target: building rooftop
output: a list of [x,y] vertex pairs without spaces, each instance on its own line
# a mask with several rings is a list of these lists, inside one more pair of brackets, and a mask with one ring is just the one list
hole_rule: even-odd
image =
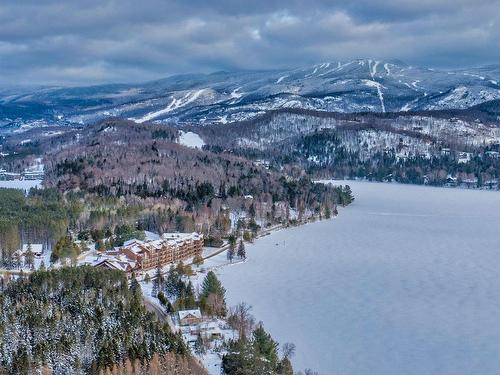
[[198,240],[203,238],[203,235],[200,234],[196,232],[188,233],[181,233],[175,232],[173,233],[166,233],[162,234],[161,238],[165,240],[172,240],[176,241],[181,240],[181,241],[194,240]]
[[179,319],[183,319],[191,315],[195,317],[200,319],[202,318],[201,311],[198,309],[192,309],[190,310],[182,310],[178,311]]

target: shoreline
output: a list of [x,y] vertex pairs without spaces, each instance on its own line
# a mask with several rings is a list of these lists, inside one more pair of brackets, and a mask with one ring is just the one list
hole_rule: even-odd
[[[477,187],[471,187],[460,185],[455,186],[443,185],[422,184],[410,183],[406,183],[395,181],[385,181],[371,180],[364,178],[337,179],[336,179],[332,178],[328,179],[312,179],[313,183],[319,183],[340,182],[339,185],[350,185],[346,182],[350,181],[355,182],[380,184],[397,185],[409,186],[426,187],[435,188],[456,189],[460,190],[483,191],[487,191],[500,192],[500,182],[499,184],[499,188],[495,189],[489,188],[485,186]],[[345,182],[347,183],[342,184],[341,182]]]
[[[224,260],[219,265],[215,258],[223,255],[229,248],[229,244],[224,244],[221,248],[217,248],[215,251],[211,252],[207,255],[203,256],[204,263],[200,265],[195,265],[192,261],[185,264],[192,267],[194,272],[191,276],[187,276],[190,282],[192,282],[195,289],[199,288],[206,274],[211,271],[216,272],[224,268],[246,263],[251,256],[248,256],[244,259],[238,259],[230,263],[224,256]],[[284,230],[301,227],[319,222],[333,220],[339,215],[333,215],[328,219],[320,219],[315,217],[299,224],[286,226],[281,224],[266,229],[258,233],[252,242],[246,242],[246,245],[254,245],[258,240]],[[200,355],[193,352],[192,356],[207,372],[207,374],[219,374],[222,359],[217,352],[210,352]],[[154,305],[155,310],[160,310],[162,314],[168,316],[169,325],[172,329],[172,316],[165,311],[165,307],[159,302],[158,298],[148,295],[149,287],[144,289],[144,276],[140,279],[140,283],[143,293],[145,302],[149,305]],[[227,324],[227,317],[216,319]],[[204,264],[207,260],[211,260],[214,264],[208,265]],[[178,327],[174,325],[173,330],[178,332]],[[190,343],[183,339],[188,346]],[[161,274],[166,275],[168,270]],[[256,316],[256,321],[260,320]]]

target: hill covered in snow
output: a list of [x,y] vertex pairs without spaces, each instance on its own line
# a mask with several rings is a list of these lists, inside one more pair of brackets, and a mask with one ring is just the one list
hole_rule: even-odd
[[297,108],[336,112],[390,112],[453,109],[463,109],[492,100],[500,99],[500,65],[470,69],[452,70],[440,70],[410,66],[398,61],[381,61],[370,59],[359,59],[345,62],[329,62],[292,69],[264,71],[218,72],[211,74],[196,74],[180,75],[141,84],[116,84],[87,87],[60,88],[54,87],[31,90],[3,90],[0,94],[0,127],[5,129],[48,124],[87,124],[112,115],[132,119],[138,122],[195,123],[199,124],[222,123],[252,118],[266,111],[284,108]]

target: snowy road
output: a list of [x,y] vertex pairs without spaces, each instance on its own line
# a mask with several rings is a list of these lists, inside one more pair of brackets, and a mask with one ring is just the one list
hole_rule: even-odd
[[217,269],[226,288],[230,306],[244,300],[253,306],[253,313],[281,343],[289,341],[297,345],[297,353],[294,359],[296,370],[311,368],[323,374],[498,374],[500,367],[500,211],[500,193],[496,192],[366,183],[350,183],[357,199],[351,207],[342,210],[338,218],[276,232],[247,247],[247,263]]

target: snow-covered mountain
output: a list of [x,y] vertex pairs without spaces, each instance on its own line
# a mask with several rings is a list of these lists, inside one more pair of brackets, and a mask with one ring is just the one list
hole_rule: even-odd
[[0,91],[0,126],[25,126],[49,123],[89,123],[105,117],[118,116],[141,122],[151,121],[158,122],[210,124],[247,119],[269,110],[287,107],[343,112],[386,112],[464,108],[495,99],[500,99],[500,65],[458,70],[437,70],[410,66],[398,61],[381,61],[369,59],[362,59],[345,62],[329,62],[295,69],[267,71],[221,72],[210,74],[195,74],[174,76],[161,80],[140,84],[119,84],[70,88],[44,88],[27,92],[23,90]]

